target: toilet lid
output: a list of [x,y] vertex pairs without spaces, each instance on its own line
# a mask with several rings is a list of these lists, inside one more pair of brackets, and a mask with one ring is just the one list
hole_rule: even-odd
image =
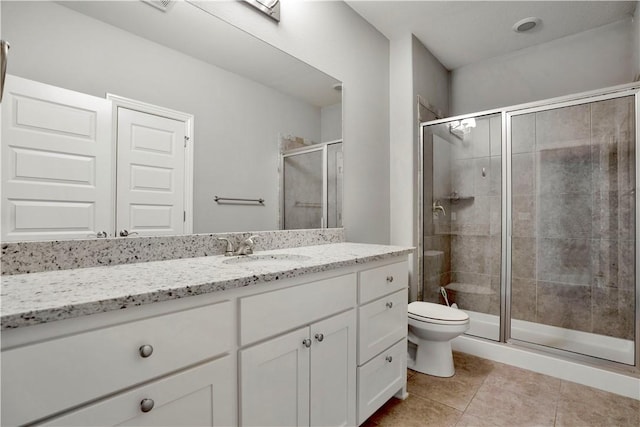
[[468,314],[461,310],[443,305],[419,301],[408,304],[408,314],[416,317],[446,321],[464,321],[469,319]]

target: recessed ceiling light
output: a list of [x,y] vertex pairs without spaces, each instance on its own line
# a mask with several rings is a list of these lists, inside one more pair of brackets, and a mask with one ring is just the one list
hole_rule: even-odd
[[541,19],[534,17],[528,17],[517,22],[513,25],[512,29],[516,32],[520,33],[530,31],[537,27],[541,23]]

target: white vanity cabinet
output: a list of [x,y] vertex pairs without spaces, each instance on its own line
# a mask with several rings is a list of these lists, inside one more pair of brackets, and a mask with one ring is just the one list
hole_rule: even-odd
[[1,425],[6,426],[31,424],[52,425],[194,425],[202,426],[257,425],[339,426],[360,424],[393,395],[406,396],[407,264],[404,258],[394,257],[290,278],[280,276],[271,282],[150,304],[125,310],[112,311],[2,331],[1,375],[2,380]]
[[[199,307],[172,311],[126,322],[118,319],[117,312],[102,315],[105,321],[86,325],[89,329],[76,334],[74,330],[83,329],[84,317],[44,325],[55,338],[38,339],[34,342],[8,348],[3,336],[2,366],[2,425],[22,425],[61,413],[143,383],[222,357],[232,348],[233,328],[227,327],[232,316],[232,303],[227,300]],[[58,424],[76,423],[87,425],[85,420],[91,419],[90,424],[116,424],[131,418],[131,411],[136,411],[142,418],[155,417],[153,410],[144,414],[140,407],[142,399],[149,398],[163,402],[158,407],[208,387],[215,391],[210,393],[212,399],[233,400],[233,388],[227,387],[236,380],[230,369],[201,369],[199,382],[190,383],[191,374],[176,374],[172,379],[148,385],[138,392],[128,392],[83,410]],[[217,413],[213,421],[220,420],[220,425],[227,425],[235,419],[232,407],[225,413]],[[169,392],[167,382],[181,385]],[[223,365],[223,361],[209,362],[217,367]],[[2,333],[15,334],[23,331],[16,330]],[[152,396],[145,394],[148,389],[153,390]],[[103,418],[102,413],[109,413],[111,417]],[[136,423],[147,424],[144,418]],[[161,396],[154,398],[155,391]],[[156,308],[148,305],[145,309]],[[208,404],[216,406],[212,400]]]
[[404,398],[406,394],[406,358],[408,270],[407,262],[403,261],[380,266],[359,272],[358,343],[358,424],[361,424],[390,398],[395,395]]
[[240,302],[241,335],[245,341],[250,342],[269,336],[278,335],[240,350],[239,358],[240,380],[240,423],[245,426],[279,425],[284,426],[335,426],[355,424],[356,405],[356,276],[354,273],[246,298]]
[[280,426],[338,426],[355,424],[355,347],[356,318],[354,309],[344,313],[285,334],[240,351],[241,386],[241,424],[245,426],[275,425]]
[[97,425],[144,426],[232,426],[235,419],[232,408],[235,397],[231,392],[235,378],[231,358],[228,354],[222,358],[164,378],[96,403],[41,424],[45,426],[86,426]]

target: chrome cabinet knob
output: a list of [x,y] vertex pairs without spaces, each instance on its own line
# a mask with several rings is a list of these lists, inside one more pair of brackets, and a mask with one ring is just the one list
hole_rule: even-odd
[[309,348],[311,346],[312,342],[309,338],[303,340],[303,345],[307,348]]
[[152,410],[154,406],[154,401],[151,399],[146,398],[141,401],[140,406],[141,411],[146,413]]
[[394,279],[392,275],[388,276],[387,275],[386,281],[390,283],[393,282]]
[[315,334],[315,338],[318,342],[322,342],[324,338],[324,335],[321,333],[317,334]]
[[388,362],[391,363],[393,359],[392,356],[388,356],[384,359]]
[[142,345],[139,349],[139,352],[141,357],[146,358],[152,355],[154,348],[150,345],[144,344],[146,345]]
[[393,302],[387,302],[386,305],[387,308],[392,308],[393,306]]

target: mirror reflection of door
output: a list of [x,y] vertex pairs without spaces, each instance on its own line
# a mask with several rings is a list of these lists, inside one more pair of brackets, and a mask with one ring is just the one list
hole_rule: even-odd
[[77,239],[96,237],[113,229],[113,213],[111,205],[112,186],[111,173],[113,161],[111,147],[112,106],[108,100],[13,76],[7,74],[2,113],[2,241]]
[[[193,116],[120,98],[116,100],[101,98],[9,75],[6,80],[7,91],[2,113],[2,241],[78,239],[135,235],[170,235],[190,233],[192,225],[192,149],[187,143],[193,124]],[[114,102],[135,104],[139,107],[146,107],[151,113],[117,107],[117,114],[113,114]],[[151,114],[160,111],[168,114]]]
[[124,236],[134,233],[142,235],[170,235],[183,234],[186,215],[184,199],[185,181],[185,151],[186,145],[185,122],[125,108],[118,108],[116,204],[117,205],[116,226],[119,235]]

